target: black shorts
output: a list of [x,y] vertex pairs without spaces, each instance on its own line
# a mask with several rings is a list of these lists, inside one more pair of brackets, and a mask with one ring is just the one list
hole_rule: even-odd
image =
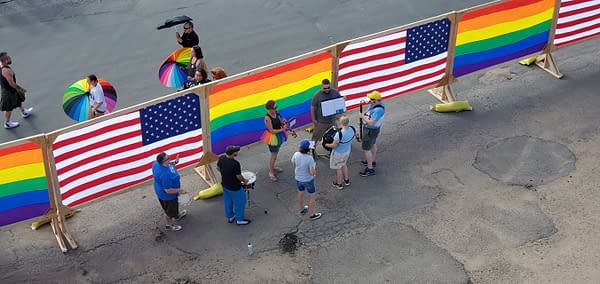
[[372,146],[376,144],[376,141],[379,134],[380,130],[379,128],[370,128],[365,127],[363,128],[362,145],[362,150],[366,151],[371,150]]
[[160,204],[167,216],[171,218],[175,218],[179,216],[179,205],[177,197],[176,199],[170,200],[161,200],[159,199]]

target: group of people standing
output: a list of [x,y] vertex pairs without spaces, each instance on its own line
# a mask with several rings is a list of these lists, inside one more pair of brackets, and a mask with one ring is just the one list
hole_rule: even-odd
[[[202,50],[199,45],[199,38],[193,29],[193,23],[189,21],[184,23],[183,28],[183,35],[176,31],[176,40],[183,48],[191,48],[191,59],[186,71],[187,75],[187,81],[184,85],[185,89],[210,82],[208,66],[204,58]],[[227,77],[225,70],[221,67],[215,67],[209,71],[213,80],[218,80]]]
[[[378,91],[368,93],[369,106],[366,111],[359,113],[363,125],[361,138],[350,124],[349,117],[344,114],[322,116],[322,102],[341,97],[338,91],[330,87],[329,79],[324,79],[319,92],[312,97],[311,114],[314,128],[311,140],[304,139],[299,142],[298,149],[292,156],[290,160],[294,169],[294,177],[296,182],[298,211],[302,215],[307,214],[310,220],[318,220],[323,214],[316,211],[316,195],[317,191],[315,179],[317,173],[314,148],[332,126],[336,126],[337,130],[331,142],[323,145],[331,150],[329,157],[329,166],[337,172],[332,185],[339,190],[351,185],[347,164],[352,148],[352,141],[359,137],[365,157],[361,162],[366,168],[358,174],[365,177],[375,175],[376,157],[377,148],[376,143],[385,113],[381,95]],[[224,209],[227,222],[242,225],[250,224],[251,220],[245,218],[246,195],[243,188],[249,182],[242,174],[240,162],[236,158],[241,150],[239,146],[230,145],[226,147],[224,154],[218,158],[217,168],[221,174],[221,184],[223,188]],[[184,192],[180,187],[179,177],[173,163],[164,152],[157,156],[153,166],[154,188],[167,218],[166,229],[176,231],[182,228],[174,223],[186,215],[186,211],[178,212],[177,196]],[[277,173],[283,172],[282,168],[275,166],[280,148],[287,139],[287,132],[290,131],[288,122],[277,110],[277,103],[270,99],[265,105],[266,110],[264,121],[266,130],[263,136],[263,141],[268,147],[270,154],[268,165],[269,177],[272,181],[278,181]],[[304,194],[308,194],[308,201],[306,206]]]

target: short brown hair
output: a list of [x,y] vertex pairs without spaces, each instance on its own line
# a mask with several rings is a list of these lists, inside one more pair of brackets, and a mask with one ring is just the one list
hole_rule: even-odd
[[269,100],[265,105],[265,106],[267,110],[274,109],[274,108],[276,104],[277,103],[273,100]]
[[213,80],[218,80],[227,77],[227,75],[225,71],[222,67],[214,67],[211,71],[211,73]]

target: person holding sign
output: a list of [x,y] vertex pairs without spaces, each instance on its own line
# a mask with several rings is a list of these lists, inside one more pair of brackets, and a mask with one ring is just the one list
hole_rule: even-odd
[[342,97],[339,92],[331,87],[329,79],[323,79],[322,81],[321,90],[314,95],[312,99],[311,106],[311,115],[312,121],[314,126],[311,140],[315,142],[315,147],[322,138],[325,133],[334,123],[336,116],[336,112],[332,113],[325,116],[323,113],[322,103],[331,100]]
[[377,149],[376,142],[377,137],[378,137],[384,116],[385,111],[381,95],[378,91],[371,91],[373,92],[366,94],[370,101],[370,105],[365,113],[359,113],[360,118],[363,120],[363,127],[362,148],[365,154],[366,160],[361,162],[367,167],[359,174],[364,177],[375,175],[374,167]]

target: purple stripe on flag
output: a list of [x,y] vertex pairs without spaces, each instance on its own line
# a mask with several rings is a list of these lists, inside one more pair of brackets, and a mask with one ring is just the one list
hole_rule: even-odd
[[0,212],[0,226],[4,226],[10,224],[25,220],[44,215],[50,207],[49,203],[44,203],[40,204],[36,204],[24,206],[5,211]]

